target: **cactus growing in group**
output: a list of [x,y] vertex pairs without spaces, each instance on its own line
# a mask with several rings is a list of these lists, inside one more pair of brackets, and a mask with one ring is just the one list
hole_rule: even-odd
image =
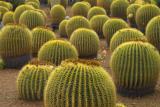
[[59,4],[63,6],[65,8],[66,8],[68,4],[68,0],[49,0],[51,7],[53,7],[55,5]]
[[73,58],[77,59],[78,57],[78,53],[76,49],[70,42],[61,40],[51,40],[53,41],[49,41],[43,45],[40,49],[38,53],[38,59],[42,61],[47,61],[52,63],[56,65],[59,65],[63,60],[72,58],[75,59]]
[[19,24],[24,24],[25,25],[30,29],[32,29],[38,26],[44,26],[45,24],[45,19],[43,15],[39,12],[34,10],[28,10],[24,12],[23,12],[20,17],[19,20]]
[[40,5],[34,2],[27,2],[24,4],[30,5],[37,9],[41,6]]
[[44,106],[47,107],[116,107],[116,93],[115,86],[109,74],[102,68],[98,62],[85,60],[80,60],[78,61],[74,60],[72,61],[66,61],[61,64],[58,68],[56,68],[50,76],[47,83],[44,94]]
[[103,33],[103,27],[104,23],[110,18],[106,15],[97,15],[93,16],[90,20],[90,24],[92,29],[98,34],[100,38],[104,38]]
[[99,47],[99,38],[95,31],[88,29],[84,28],[80,28],[76,30],[72,33],[72,34],[70,38],[70,42],[75,46],[79,54],[79,57],[82,58],[96,58],[98,53]]
[[87,2],[92,6],[96,6],[97,4],[97,0],[82,0]]
[[125,28],[130,27],[128,25],[124,20],[116,18],[110,18],[112,19],[108,19],[103,26],[103,34],[106,39],[107,43],[107,47],[108,46],[110,45],[110,41],[114,34],[115,33],[119,30]]
[[136,23],[139,29],[143,32],[145,32],[146,27],[149,21],[154,17],[160,15],[160,11],[159,7],[158,7],[155,5],[151,4],[147,4],[142,6],[137,10],[136,15]]
[[42,100],[43,98],[44,89],[46,85],[48,78],[54,67],[53,66],[45,65],[36,65],[28,64],[26,65],[21,69],[17,79],[17,87],[19,98],[25,100],[33,100],[31,101],[38,100]]
[[9,11],[5,13],[2,19],[2,21],[3,25],[10,24],[10,23],[14,23],[13,16],[14,12],[10,11]]
[[145,42],[146,41],[147,43],[147,38],[145,37],[143,33],[136,29],[130,28],[125,28],[120,30],[119,30],[115,33],[111,39],[110,45],[110,49],[112,52],[121,44],[125,42],[134,41],[144,41]]
[[8,8],[1,6],[0,7],[0,14],[1,12],[0,22],[2,19],[4,14],[9,11]]
[[81,28],[92,28],[90,26],[90,22],[88,21],[89,20],[82,16],[75,16],[70,19],[69,20],[66,26],[66,28],[67,36],[70,37],[70,36],[76,29]]
[[125,0],[114,0],[111,5],[110,10],[111,8],[111,16],[114,17],[123,18],[121,19],[127,20],[127,9],[129,5],[129,2]]
[[32,52],[33,56],[37,56],[37,54],[42,45],[47,42],[47,41],[56,39],[56,35],[54,34],[55,33],[50,30],[50,29],[43,27],[37,27],[33,29],[32,32]]
[[155,16],[157,17],[152,18],[147,25],[146,29],[146,33],[145,33],[147,38],[149,42],[155,46],[159,51],[160,53],[160,25],[159,27],[160,21],[160,16]]
[[2,1],[0,1],[0,6],[2,6],[8,8],[8,10],[12,10],[13,8],[12,4],[8,2]]
[[1,29],[0,38],[0,54],[5,63],[7,68],[17,68],[22,66],[27,63],[30,59],[31,58],[32,42],[31,33],[29,29],[24,26],[20,25],[9,24],[5,26]]
[[113,53],[111,59],[111,67],[113,72],[113,76],[119,93],[126,96],[130,96],[134,97],[141,96],[152,93],[153,92],[157,82],[159,74],[160,68],[160,57],[159,53],[156,49],[155,47],[148,43],[143,42],[131,41],[132,42],[127,42],[117,47],[117,48]]
[[91,19],[93,16],[98,15],[106,15],[106,12],[104,8],[96,6],[93,7],[89,9],[91,10],[89,10],[87,15],[88,19]]
[[67,37],[66,26],[69,20],[65,20],[61,21],[61,22],[59,26],[59,31],[60,37],[65,37],[66,38]]
[[26,4],[28,2],[33,2],[38,4],[39,5],[40,5],[40,1],[38,0],[25,0]]

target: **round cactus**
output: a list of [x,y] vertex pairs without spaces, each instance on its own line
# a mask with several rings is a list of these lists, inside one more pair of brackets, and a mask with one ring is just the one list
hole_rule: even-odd
[[0,7],[1,16],[0,21],[2,20],[4,14],[9,11],[8,8],[1,6]]
[[92,28],[90,26],[90,22],[88,21],[89,20],[82,16],[75,16],[71,18],[68,22],[66,26],[66,28],[67,36],[70,37],[70,36],[76,29],[81,28]]
[[10,23],[14,23],[13,16],[14,13],[11,11],[9,11],[5,13],[2,19],[2,23],[5,25]]
[[76,59],[78,58],[78,54],[76,48],[70,43],[66,41],[58,40],[52,40],[54,41],[49,41],[43,45],[40,49],[38,53],[38,58],[39,60],[51,62],[56,65],[59,65],[61,62],[62,61],[66,59],[74,58]]
[[67,61],[60,64],[62,65],[57,68],[56,68],[50,76],[47,83],[44,94],[44,103],[45,107],[54,107],[55,104],[58,107],[108,107],[115,107],[116,105],[116,96],[115,87],[113,82],[110,76],[97,62],[91,61]]
[[40,5],[40,1],[38,0],[25,0],[26,4],[28,2],[33,2],[39,5]]
[[24,26],[18,25],[6,25],[1,29],[0,38],[0,54],[6,65],[6,67],[11,68],[17,68],[22,66],[28,62],[30,60],[31,56],[32,43],[31,34],[30,30]]
[[43,98],[44,89],[46,85],[48,78],[53,69],[53,67],[52,66],[42,65],[35,65],[27,64],[29,65],[25,65],[21,70],[18,76],[17,81],[17,88],[19,96],[20,99],[29,100],[42,100]]
[[147,41],[147,39],[144,35],[143,33],[136,29],[130,28],[126,28],[119,30],[115,33],[111,39],[110,46],[110,48],[112,52],[121,44],[125,42],[134,41]]
[[8,2],[2,1],[0,1],[0,6],[2,6],[8,8],[8,10],[12,10],[13,8],[12,4]]
[[149,22],[146,28],[146,34],[145,32],[147,39],[148,37],[148,41],[156,47],[159,51],[160,53],[160,30],[159,26],[160,22],[160,16],[157,16],[155,17],[149,21]]
[[19,22],[20,24],[24,24],[25,25],[30,29],[32,29],[38,26],[44,26],[45,24],[45,19],[43,15],[39,12],[34,10],[28,10],[24,12],[23,12],[20,17]]
[[51,13],[51,17],[53,28],[55,28],[53,27],[57,28],[61,21],[65,19],[66,13],[66,12],[65,8],[61,5],[55,5],[51,8],[50,15]]
[[51,7],[55,5],[59,4],[66,8],[68,4],[68,0],[50,0],[50,3]]
[[41,6],[40,5],[34,2],[28,2],[25,4],[30,5],[37,9]]
[[147,4],[142,6],[137,10],[136,15],[136,23],[139,29],[144,32],[149,21],[154,17],[158,15],[160,15],[160,9],[155,5],[149,4]]
[[97,1],[95,0],[82,0],[87,2],[92,6],[96,6],[97,5]]
[[59,28],[59,33],[61,37],[67,37],[66,26],[68,22],[68,20],[64,20],[60,23]]
[[131,4],[127,9],[127,17],[130,24],[130,26],[135,27],[137,27],[135,19],[137,10],[142,6],[139,4]]
[[92,30],[84,28],[80,28],[76,30],[72,33],[72,34],[70,38],[70,42],[75,46],[79,54],[79,57],[82,58],[93,58],[97,57],[97,55],[99,48],[99,38],[97,34]]
[[152,93],[153,92],[157,82],[159,74],[160,68],[160,56],[157,50],[151,44],[142,42],[127,42],[117,47],[117,48],[113,53],[111,59],[111,66],[113,73],[116,85],[119,93],[123,95],[130,96],[134,97],[141,96]]
[[106,15],[106,12],[104,8],[96,6],[93,7],[89,9],[91,10],[89,10],[87,15],[88,19],[91,19],[93,16],[98,15]]
[[124,20],[120,19],[112,18],[114,19],[108,19],[105,23],[103,27],[103,35],[105,36],[107,43],[108,47],[110,45],[110,41],[115,32],[121,29],[129,27],[128,25]]
[[71,9],[72,11],[73,16],[79,16],[77,15],[87,17],[88,12],[90,8],[90,5],[88,5],[84,2],[78,2],[74,4]]
[[129,5],[129,2],[125,0],[114,0],[111,5],[110,10],[111,8],[111,15],[112,17],[116,17],[121,18],[125,20],[127,19],[127,9]]
[[97,15],[93,16],[90,20],[91,28],[98,34],[100,38],[104,38],[103,33],[103,26],[105,22],[109,19],[109,17],[105,15]]

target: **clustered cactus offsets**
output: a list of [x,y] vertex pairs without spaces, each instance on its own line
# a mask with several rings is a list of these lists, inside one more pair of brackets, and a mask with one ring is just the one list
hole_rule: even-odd
[[116,93],[114,84],[111,78],[107,72],[96,62],[90,61],[85,61],[81,60],[79,61],[73,60],[75,61],[68,61],[64,62],[57,68],[56,68],[50,76],[47,83],[44,94],[44,103],[45,107],[115,107],[116,105]]
[[122,95],[135,97],[137,96],[141,96],[152,93],[153,92],[157,82],[159,74],[160,68],[160,57],[159,53],[155,48],[155,47],[148,43],[140,42],[128,42],[119,46],[113,53],[111,59],[111,67],[113,71],[114,79],[119,93],[123,94]]
[[2,22],[5,26],[7,24],[14,23],[13,16],[14,12],[10,11],[9,11],[5,13],[2,19]]
[[66,30],[66,26],[68,22],[68,20],[64,20],[60,23],[59,27],[59,31],[60,37],[64,37],[67,38],[68,37],[67,34]]

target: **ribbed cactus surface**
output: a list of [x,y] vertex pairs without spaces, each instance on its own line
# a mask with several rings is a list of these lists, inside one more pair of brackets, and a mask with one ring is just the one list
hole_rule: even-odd
[[59,31],[60,37],[67,37],[66,26],[68,22],[68,20],[65,20],[61,21],[61,22],[59,26]]
[[0,7],[0,11],[1,15],[0,20],[1,21],[5,13],[9,11],[9,9],[5,7],[1,6]]
[[35,2],[27,2],[24,4],[30,5],[37,9],[40,7],[40,4],[39,4]]
[[8,8],[8,10],[12,10],[13,8],[12,4],[8,2],[4,1],[0,1],[0,6],[2,6]]
[[55,5],[59,4],[65,7],[67,7],[68,3],[68,0],[49,0],[50,2],[51,7]]
[[10,23],[14,23],[13,16],[14,12],[10,11],[9,11],[5,13],[2,19],[2,23],[5,25]]

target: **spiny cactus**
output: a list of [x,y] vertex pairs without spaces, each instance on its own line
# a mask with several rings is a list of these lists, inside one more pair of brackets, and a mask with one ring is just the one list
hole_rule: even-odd
[[43,98],[44,89],[46,85],[48,78],[53,69],[53,67],[52,66],[42,65],[34,65],[28,64],[26,65],[21,69],[17,79],[17,86],[18,94],[20,99],[29,100],[42,100]]
[[96,6],[97,5],[97,1],[95,0],[82,0],[87,2],[92,6]]
[[14,23],[13,16],[14,12],[10,11],[9,11],[5,13],[2,19],[2,23],[5,25],[10,23]]
[[61,22],[59,26],[59,33],[61,37],[67,37],[66,26],[68,22],[68,20],[65,20],[61,21]]
[[77,15],[87,17],[88,12],[91,6],[86,4],[85,2],[78,2],[74,4],[71,9],[73,16],[79,16]]
[[104,38],[103,33],[103,27],[104,23],[110,18],[106,15],[97,15],[93,16],[90,20],[91,28],[98,34],[100,38]]
[[110,76],[97,62],[89,61],[66,61],[61,64],[58,68],[56,68],[50,76],[47,83],[44,94],[44,103],[45,107],[95,107],[115,107],[116,105],[116,96],[115,87],[113,82]]
[[9,11],[8,8],[1,6],[0,7],[1,16],[0,21],[2,20],[4,14]]
[[118,91],[120,94],[134,97],[141,96],[152,93],[153,92],[157,82],[159,74],[160,68],[160,56],[158,52],[155,48],[155,47],[148,43],[140,42],[128,42],[119,46],[113,53],[111,59],[111,66],[113,73],[113,75]]
[[59,4],[63,6],[65,7],[63,8],[66,8],[68,4],[68,0],[50,0],[50,3],[51,7],[55,5]]
[[18,25],[6,25],[1,29],[0,38],[0,54],[6,65],[6,67],[11,68],[15,68],[20,67],[27,63],[30,60],[31,56],[31,47],[32,43],[31,34],[30,30],[24,26]]
[[141,31],[145,32],[146,27],[149,21],[154,17],[160,15],[160,9],[155,5],[149,4],[147,4],[142,6],[137,10],[136,15],[136,23],[138,27]]
[[111,8],[111,15],[112,17],[116,17],[121,18],[125,20],[127,19],[127,9],[129,5],[129,2],[125,0],[114,0],[111,5],[110,10]]
[[144,35],[143,33],[136,29],[130,28],[126,28],[119,30],[115,33],[111,39],[110,46],[110,48],[112,52],[121,44],[125,42],[134,41],[147,41],[147,39]]
[[8,8],[8,10],[12,10],[13,8],[12,4],[8,2],[2,1],[0,1],[0,6],[2,6]]
[[160,53],[160,26],[159,28],[160,20],[160,16],[155,16],[157,17],[152,18],[147,25],[146,30],[146,34],[145,32],[147,39],[148,37],[148,41],[154,45],[159,51]]
[[38,4],[39,5],[40,5],[40,1],[38,0],[25,0],[25,2],[33,2]]
[[45,43],[50,40],[52,40],[56,39],[56,35],[54,34],[55,33],[50,30],[50,29],[43,27],[37,27],[33,29],[32,32],[32,43],[33,41],[32,46],[32,52],[34,56],[37,56],[37,54],[41,46]]
[[88,19],[91,19],[93,16],[98,15],[106,15],[106,12],[104,8],[96,6],[95,6],[91,8],[90,9],[88,12],[88,16],[87,14]]
[[128,25],[124,20],[120,19],[112,18],[114,19],[108,19],[105,23],[103,27],[103,35],[105,36],[107,43],[108,47],[110,45],[110,41],[115,32],[121,29],[129,27]]
[[131,27],[136,27],[137,28],[136,22],[135,19],[137,10],[142,6],[139,4],[131,4],[127,9],[127,18]]
[[56,65],[59,65],[61,62],[62,61],[66,59],[74,58],[76,59],[78,58],[78,54],[76,48],[70,43],[66,41],[60,40],[52,40],[54,41],[49,41],[43,45],[40,49],[38,53],[38,58],[39,60],[51,62]]
[[28,2],[24,4],[30,5],[37,9],[41,6],[40,5],[34,2]]

